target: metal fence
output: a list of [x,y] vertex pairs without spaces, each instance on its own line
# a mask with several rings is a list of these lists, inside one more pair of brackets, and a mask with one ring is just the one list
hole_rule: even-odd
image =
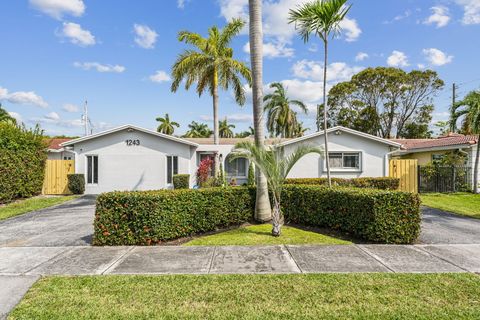
[[472,168],[465,166],[441,166],[434,165],[430,166],[418,166],[418,184],[420,193],[431,192],[445,193],[452,192],[470,191],[472,186]]

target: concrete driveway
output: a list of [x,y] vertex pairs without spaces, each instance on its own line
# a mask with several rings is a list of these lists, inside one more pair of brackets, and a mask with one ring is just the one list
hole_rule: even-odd
[[0,247],[46,247],[69,246],[87,246],[91,244],[93,233],[93,222],[95,207],[95,196],[84,196],[80,198],[54,207],[33,212],[6,220],[0,223]]
[[426,244],[480,244],[480,220],[444,212],[433,208],[423,207],[422,210],[423,215],[422,222],[422,229],[420,238],[420,242]]

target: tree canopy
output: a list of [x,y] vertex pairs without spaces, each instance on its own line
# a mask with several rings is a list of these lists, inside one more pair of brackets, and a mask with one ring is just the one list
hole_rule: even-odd
[[433,110],[433,97],[444,87],[444,82],[440,79],[435,71],[429,70],[422,71],[414,70],[408,73],[398,68],[377,67],[366,69],[354,75],[350,81],[342,82],[334,86],[329,93],[329,124],[343,126],[385,138],[419,138],[428,137],[431,133],[428,128]]

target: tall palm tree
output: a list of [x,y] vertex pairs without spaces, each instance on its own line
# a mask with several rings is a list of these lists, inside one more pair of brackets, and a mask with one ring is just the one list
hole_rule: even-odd
[[[197,50],[187,50],[179,55],[172,69],[173,81],[171,87],[172,92],[176,92],[181,84],[182,80],[185,80],[185,89],[188,90],[192,85],[196,83],[196,90],[200,97],[206,90],[213,96],[214,144],[219,144],[218,93],[219,88],[227,90],[231,87],[233,88],[235,100],[240,105],[245,104],[245,92],[242,82],[242,78],[251,84],[251,73],[247,65],[233,58],[233,50],[230,46],[231,41],[241,30],[246,23],[239,19],[234,19],[224,28],[220,31],[215,25],[208,30],[208,38],[204,38],[199,34],[187,31],[181,31],[178,36],[178,40],[187,44],[194,46]],[[217,155],[215,163],[215,175],[218,174],[219,163]]]
[[477,147],[474,168],[473,190],[476,195],[479,191],[478,180],[479,171],[480,153],[480,91],[472,91],[461,101],[452,106],[451,111],[450,123],[452,132],[456,132],[457,121],[461,118],[463,119],[462,128],[463,133],[468,134],[479,134],[477,138]]
[[290,171],[297,162],[304,156],[310,153],[319,153],[322,157],[323,153],[321,148],[305,145],[301,145],[295,149],[292,153],[285,155],[283,148],[275,145],[271,151],[261,147],[258,147],[250,142],[242,142],[237,144],[230,157],[231,161],[238,158],[246,158],[253,163],[260,169],[267,179],[269,188],[272,192],[273,200],[272,225],[272,236],[280,236],[283,223],[283,216],[281,210],[281,195],[284,183]]
[[[311,34],[317,36],[323,41],[324,47],[323,104],[323,124],[325,144],[325,149],[328,184],[331,188],[330,166],[329,162],[328,149],[327,123],[328,103],[326,91],[328,56],[328,44],[330,36],[335,37],[341,30],[340,23],[344,18],[351,7],[346,5],[347,0],[314,0],[297,7],[297,9],[291,9],[289,13],[289,23],[294,23],[305,43],[308,42]],[[317,131],[320,131],[321,126],[320,115],[320,110],[317,108]]]
[[[264,148],[264,125],[262,100],[263,92],[263,41],[262,18],[262,0],[249,0],[249,31],[250,57],[252,72],[252,86],[253,110],[255,138],[255,145],[259,148]],[[271,210],[268,192],[268,187],[266,178],[262,172],[258,168],[255,170],[256,178],[256,195],[255,218],[260,221],[267,221],[271,219]]]
[[169,135],[173,135],[175,128],[176,127],[180,127],[180,125],[176,122],[170,120],[168,112],[167,114],[166,112],[165,117],[158,117],[157,116],[156,121],[160,122],[160,124],[157,128],[157,132],[163,133]]
[[308,128],[303,127],[303,122],[298,122],[295,128],[294,127],[294,132],[293,136],[294,138],[299,137],[301,137],[305,135],[305,132],[309,130]]
[[192,121],[188,126],[189,130],[185,133],[184,137],[191,138],[207,138],[211,136],[212,132],[208,126],[207,124],[201,123],[195,122],[197,121]]
[[219,124],[219,136],[222,138],[233,138],[234,136],[234,134],[232,130],[230,130],[235,128],[235,125],[231,124],[228,124],[227,119],[226,117],[225,119],[220,121]]
[[292,110],[291,106],[296,106],[306,114],[308,110],[306,105],[302,102],[298,100],[290,100],[287,96],[287,92],[281,83],[271,83],[270,88],[274,89],[273,93],[265,95],[263,99],[265,103],[264,108],[264,112],[268,112],[267,121],[267,128],[273,136],[285,138],[290,138],[295,135],[295,131],[298,125],[297,114],[296,112]]

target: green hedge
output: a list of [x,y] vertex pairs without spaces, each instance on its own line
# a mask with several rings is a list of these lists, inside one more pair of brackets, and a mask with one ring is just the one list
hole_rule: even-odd
[[[398,178],[384,177],[364,177],[360,178],[354,178],[350,179],[338,178],[332,178],[332,184],[335,186],[353,187],[362,188],[370,188],[386,190],[397,190],[399,186],[400,181]],[[291,178],[286,180],[285,184],[306,185],[321,185],[326,186],[328,182],[327,178]]]
[[[226,188],[195,189],[137,192],[113,192],[100,195],[97,200],[94,241],[94,245],[149,245],[243,223],[252,220],[255,201],[255,189],[242,187]],[[409,193],[368,189],[328,188],[316,186],[285,186],[282,197],[282,208],[287,222],[340,230],[366,240],[387,243],[413,243],[418,237],[420,229],[419,195]]]
[[29,131],[23,127],[7,123],[0,122],[0,203],[4,203],[12,201],[18,198],[27,198],[41,193],[44,179],[46,157],[47,159],[46,148],[42,131],[38,127]]
[[188,174],[176,174],[178,175],[173,175],[173,181],[174,189],[189,189],[189,188],[190,182],[189,184],[190,179],[190,175]]
[[148,245],[155,244],[165,241],[239,224],[252,220],[253,214],[254,198],[246,188],[210,188],[197,190],[192,189],[130,192],[115,192],[102,194],[97,198],[96,213],[94,224],[94,245]]
[[287,221],[299,224],[336,229],[352,234],[356,237],[370,241],[386,243],[413,243],[419,237],[421,217],[419,208],[420,200],[417,194],[407,192],[366,189],[329,188],[325,187],[299,185],[286,187],[282,195],[283,211]]
[[85,191],[85,178],[84,174],[68,174],[68,189],[74,194],[83,194]]

